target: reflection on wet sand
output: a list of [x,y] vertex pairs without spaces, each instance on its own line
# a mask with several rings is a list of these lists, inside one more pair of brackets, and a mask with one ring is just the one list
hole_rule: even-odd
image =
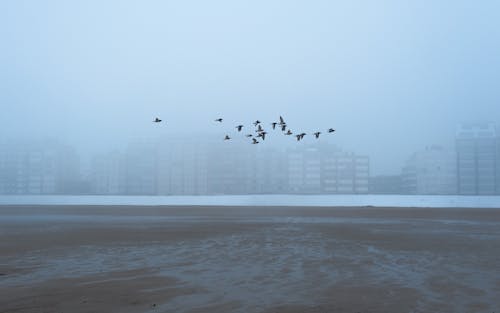
[[313,208],[185,207],[74,207],[0,207],[0,274],[0,311],[31,312],[47,311],[174,312],[490,312],[499,306],[500,278],[494,274],[499,272],[500,214],[494,209]]

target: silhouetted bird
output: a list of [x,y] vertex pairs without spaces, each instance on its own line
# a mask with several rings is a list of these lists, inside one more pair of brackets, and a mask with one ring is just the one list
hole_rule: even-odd
[[261,137],[263,141],[264,139],[265,141],[265,135],[268,133],[264,131],[260,133],[256,136],[259,137]]
[[327,131],[330,133],[332,133],[336,131],[332,128],[331,128]]
[[221,122],[224,120],[221,118],[219,118],[214,121],[216,122]]
[[258,130],[257,128],[256,132],[263,132],[264,130],[261,125],[258,125]]
[[162,121],[162,120],[156,117],[154,121],[152,122],[157,123],[163,122]]
[[307,133],[302,133],[298,136],[302,137],[300,139],[302,140],[306,134]]
[[317,139],[318,139],[321,133],[322,132],[317,131],[319,132],[315,132],[314,134],[316,138]]
[[275,122],[272,122],[274,123],[271,123],[273,130],[275,129],[277,124],[279,123]]
[[227,134],[224,139],[225,140],[230,140],[231,139]]
[[257,144],[260,142],[258,141],[254,138],[252,138],[253,140],[252,144]]
[[251,134],[247,134],[246,137],[253,137],[253,135]]
[[280,116],[280,123],[278,124],[283,125],[287,124],[286,123],[283,118],[284,117]]
[[284,134],[287,135],[292,135],[293,133],[292,134],[291,130],[289,130]]
[[261,122],[258,120],[257,120],[253,123],[254,125],[255,126],[256,126],[260,124]]
[[239,131],[237,132],[241,132],[241,131],[244,126],[243,125],[239,125],[235,128]]
[[302,138],[300,134],[295,136],[298,142],[299,141],[302,139]]

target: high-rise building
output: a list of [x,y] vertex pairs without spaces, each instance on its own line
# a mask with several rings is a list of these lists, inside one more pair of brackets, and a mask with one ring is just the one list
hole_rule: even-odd
[[457,171],[457,183],[458,193],[464,195],[486,195],[495,194],[498,190],[497,184],[498,182],[497,176],[498,170],[497,164],[498,158],[498,153],[496,128],[494,123],[465,123],[457,126],[456,137]]
[[500,133],[497,133],[497,148],[496,152],[497,156],[496,161],[496,194],[499,195],[500,195]]
[[456,194],[457,190],[456,167],[456,155],[454,151],[440,146],[431,146],[422,151],[415,152],[407,161],[402,171],[402,189],[405,194],[433,194],[437,195]]
[[162,195],[202,195],[207,193],[207,165],[208,159],[207,154],[208,144],[192,138],[184,138],[180,139],[165,139],[158,149],[158,193]]
[[353,153],[345,152],[339,149],[334,146],[318,144],[291,149],[288,153],[288,176],[289,192],[294,193],[315,193],[338,194],[368,193],[369,165],[369,158],[366,156],[360,156]]
[[264,147],[255,155],[254,170],[255,174],[252,178],[253,182],[250,184],[254,185],[255,193],[264,194],[282,194],[288,192],[287,175],[287,165],[285,152],[283,150],[272,148]]
[[109,153],[97,156],[92,159],[90,173],[91,192],[94,194],[105,195],[120,195],[126,193],[126,179],[125,156],[122,152],[114,151]]
[[309,146],[311,147],[303,147],[290,150],[288,154],[288,179],[289,191],[292,193],[321,193],[321,157],[320,150],[316,147]]
[[158,160],[157,142],[150,140],[133,141],[127,148],[125,158],[125,193],[133,195],[156,195],[158,192],[157,188],[158,168],[157,160]]
[[404,194],[402,183],[402,175],[379,175],[370,177],[369,182],[369,194]]
[[38,141],[15,143],[2,143],[0,146],[0,194],[49,194],[80,193],[80,179],[79,158],[73,148],[55,141],[50,141]]
[[235,142],[228,143],[226,142],[217,142],[211,144],[208,150],[207,175],[207,190],[209,194],[249,194],[256,193],[256,151],[258,148],[252,145]]
[[138,141],[130,144],[124,153],[115,152],[94,158],[91,171],[92,191],[97,194],[168,195],[240,194],[327,193],[368,193],[369,161],[367,157],[344,152],[334,146],[324,145],[313,145],[297,147],[287,151],[264,145],[257,146],[243,141],[214,141],[189,138],[174,139],[162,138],[161,145],[156,142]]

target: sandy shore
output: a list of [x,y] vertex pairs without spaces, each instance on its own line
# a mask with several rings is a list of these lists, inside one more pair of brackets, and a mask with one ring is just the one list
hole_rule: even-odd
[[486,312],[500,312],[500,209],[429,209],[395,208],[219,207],[0,206],[0,312],[330,312]]

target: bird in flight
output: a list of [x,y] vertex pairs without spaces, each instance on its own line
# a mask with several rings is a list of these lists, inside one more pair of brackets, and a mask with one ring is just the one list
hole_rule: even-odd
[[265,141],[265,135],[268,133],[264,131],[262,132],[260,132],[257,136],[257,137],[261,137],[263,141],[264,139]]
[[159,123],[163,121],[157,117],[156,117],[154,121],[152,122],[157,123]]
[[[281,128],[282,132],[287,136],[294,135],[297,141],[302,141],[307,134],[305,133],[294,134],[289,128],[283,116],[279,116],[279,121],[270,123],[273,130]],[[244,136],[252,139],[252,144],[256,144],[261,143],[256,139],[260,138],[264,141],[268,133],[264,129],[260,120],[256,120],[252,123],[255,127],[255,134],[248,133]],[[323,132],[318,131],[311,133],[317,140]],[[236,128],[238,132],[242,132],[244,125],[238,125],[234,128]],[[156,117],[152,122],[158,123],[162,122],[161,118]],[[336,130],[332,128],[328,128],[327,133],[334,133]],[[229,135],[225,134],[224,140],[227,141],[232,139]],[[215,122],[223,123],[223,118],[216,118]]]

